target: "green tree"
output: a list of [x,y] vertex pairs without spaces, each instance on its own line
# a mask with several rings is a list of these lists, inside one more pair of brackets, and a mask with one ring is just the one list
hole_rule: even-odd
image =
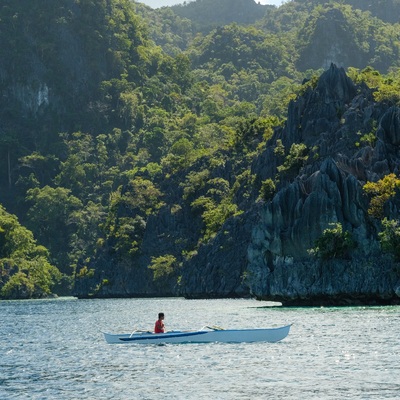
[[169,276],[174,273],[177,267],[177,262],[176,258],[172,255],[169,254],[164,256],[154,257],[151,258],[151,263],[149,267],[153,272],[153,279],[157,281],[158,280],[163,279]]
[[142,215],[149,215],[157,211],[164,204],[162,200],[162,193],[152,181],[143,178],[139,176],[137,176],[130,180],[126,191],[122,193],[120,201],[122,203],[131,210],[133,210]]
[[208,189],[205,196],[200,196],[191,203],[193,210],[200,210],[205,227],[204,232],[204,240],[207,241],[213,238],[224,223],[229,217],[233,216],[239,212],[238,207],[233,201],[233,194],[230,189],[229,182],[221,178],[214,178],[208,182]]
[[343,231],[342,225],[339,223],[334,223],[336,224],[331,224],[332,228],[324,229],[322,236],[315,241],[315,247],[311,251],[311,253],[316,255],[323,260],[335,259],[340,258],[348,258],[352,249],[356,248],[356,244],[354,241],[350,232],[348,231]]
[[308,155],[309,151],[306,145],[302,143],[299,144],[293,143],[291,147],[288,155],[287,155],[283,164],[277,168],[280,177],[292,178],[293,176],[297,174],[300,169],[304,166],[308,159]]
[[68,254],[70,249],[70,240],[75,228],[71,222],[72,213],[77,210],[82,209],[82,203],[79,199],[72,195],[70,190],[61,187],[55,188],[47,186],[41,188],[35,188],[28,190],[26,199],[30,206],[28,212],[28,223],[38,240],[47,247],[50,251],[52,258],[63,272],[69,272],[70,263]]
[[400,224],[398,220],[389,220],[385,217],[382,222],[383,228],[382,232],[379,233],[379,238],[382,248],[386,252],[391,253],[396,261],[400,261]]
[[175,173],[190,166],[193,161],[195,156],[193,143],[189,139],[185,138],[181,138],[172,145],[170,152],[167,156],[163,158],[162,163],[163,168],[172,173]]
[[15,215],[9,214],[0,204],[0,297],[10,299],[21,298],[42,297],[51,294],[52,289],[57,282],[61,279],[61,274],[57,268],[49,263],[49,253],[46,248],[37,244],[32,232],[20,225],[19,221]]
[[388,175],[376,182],[368,182],[363,186],[363,190],[371,197],[368,213],[372,217],[380,219],[383,217],[384,211],[384,207],[387,202],[394,197],[400,188],[400,179],[398,179],[394,173]]
[[276,192],[276,186],[273,180],[271,179],[267,179],[263,181],[262,181],[261,185],[260,194],[260,198],[264,200],[265,201],[271,201]]
[[117,191],[112,193],[109,209],[106,221],[103,226],[103,229],[109,245],[113,252],[121,259],[134,257],[139,251],[146,225],[146,221],[149,215],[156,212],[164,204],[161,199],[162,195],[161,191],[149,180],[136,176],[130,180],[128,185],[123,189],[121,186]]
[[69,258],[74,272],[78,266],[84,265],[96,256],[99,243],[103,240],[103,234],[101,227],[104,223],[106,219],[106,213],[105,208],[100,204],[90,201],[81,208],[71,211],[68,221],[69,224],[75,228],[71,234],[69,244],[70,245]]

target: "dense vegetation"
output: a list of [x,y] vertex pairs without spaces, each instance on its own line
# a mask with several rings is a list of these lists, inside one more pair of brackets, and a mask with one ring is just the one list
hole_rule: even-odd
[[[400,24],[390,18],[400,5],[396,0],[382,2],[305,0],[289,2],[278,8],[256,4],[252,0],[220,1],[219,13],[214,12],[216,1],[198,0],[183,6],[154,10],[130,0],[103,0],[17,1],[5,0],[0,7],[0,92],[0,204],[0,280],[1,298],[46,296],[64,274],[64,284],[93,275],[106,264],[130,269],[139,264],[148,266],[156,283],[168,277],[174,282],[179,281],[179,267],[204,243],[215,237],[227,219],[245,212],[249,205],[260,199],[267,200],[308,161],[308,149],[300,143],[289,150],[275,148],[278,172],[274,180],[250,174],[250,165],[265,148],[275,129],[284,123],[289,102],[317,82],[317,76],[336,57],[356,83],[363,82],[375,89],[376,101],[399,105],[400,72]],[[191,229],[171,238],[164,248],[155,248],[152,255],[143,255],[141,245],[151,217],[167,212],[174,215],[188,209],[192,219]],[[386,248],[393,249],[394,243],[387,233],[383,235]],[[95,295],[108,281],[104,277],[92,291]],[[329,26],[338,27],[334,44]],[[398,227],[386,223],[386,227],[398,235]],[[368,10],[364,3],[374,4]]]
[[15,299],[22,298],[40,297],[50,295],[55,283],[61,280],[61,275],[57,268],[50,264],[48,251],[45,247],[38,245],[36,240],[34,240],[32,232],[20,225],[16,216],[8,213],[0,205],[0,278],[7,280],[1,287],[0,294],[1,298],[11,298]]

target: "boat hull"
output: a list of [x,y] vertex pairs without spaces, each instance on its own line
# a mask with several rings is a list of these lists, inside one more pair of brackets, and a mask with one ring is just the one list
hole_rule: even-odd
[[128,334],[113,334],[103,332],[106,342],[110,344],[153,344],[176,343],[206,343],[221,342],[225,343],[262,342],[277,342],[284,339],[289,333],[291,325],[287,325],[279,328],[261,329],[225,330],[210,330],[188,331],[173,331],[160,334],[156,334],[149,332],[143,332]]

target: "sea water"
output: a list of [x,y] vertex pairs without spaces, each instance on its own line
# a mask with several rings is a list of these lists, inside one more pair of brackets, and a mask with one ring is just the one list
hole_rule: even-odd
[[[72,298],[62,298],[52,300],[0,301],[0,400],[17,399],[110,399],[114,400],[135,399],[283,399],[400,399],[400,307],[296,308],[285,308],[270,303],[253,300],[186,300],[181,298],[80,300]],[[167,330],[198,329],[205,325],[216,325],[226,328],[265,328],[293,324],[287,338],[277,343],[141,345],[136,344],[108,345],[102,335],[102,331],[117,333],[130,332],[136,329],[152,329],[158,313],[164,311]]]

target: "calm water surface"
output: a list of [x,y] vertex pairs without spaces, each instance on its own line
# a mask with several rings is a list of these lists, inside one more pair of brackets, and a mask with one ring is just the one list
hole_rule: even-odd
[[[70,298],[53,300],[0,302],[0,399],[114,399],[247,399],[400,399],[400,307],[304,308],[270,307],[271,303],[258,302],[254,300],[119,299],[103,300],[80,300]],[[135,345],[107,345],[100,331],[130,332],[134,329],[152,329],[159,311],[165,312],[167,329],[196,329],[206,325],[217,325],[227,328],[275,327],[293,322],[289,336],[280,343],[230,344]]]

